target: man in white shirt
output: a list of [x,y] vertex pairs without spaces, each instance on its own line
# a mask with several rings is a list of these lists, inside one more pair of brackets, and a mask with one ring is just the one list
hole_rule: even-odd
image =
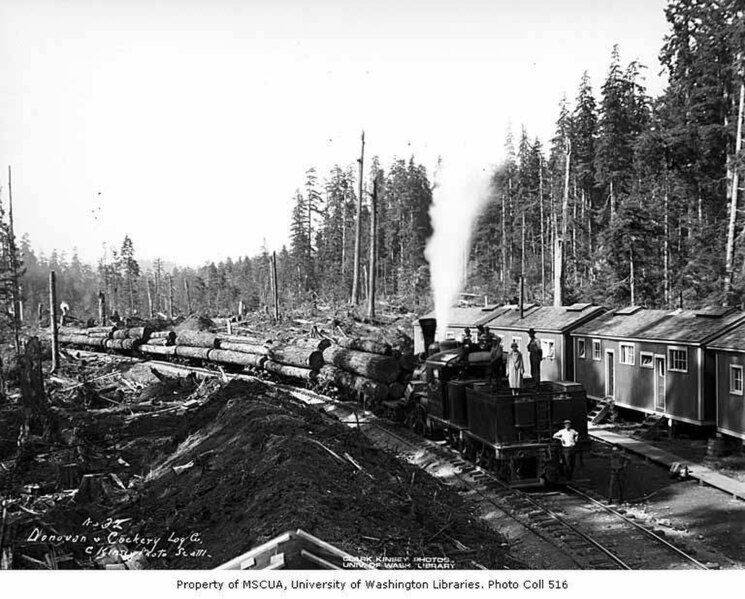
[[554,434],[552,438],[561,440],[563,461],[566,472],[567,479],[571,480],[574,472],[575,462],[575,451],[577,443],[579,439],[579,433],[571,427],[571,420],[564,420],[564,428]]

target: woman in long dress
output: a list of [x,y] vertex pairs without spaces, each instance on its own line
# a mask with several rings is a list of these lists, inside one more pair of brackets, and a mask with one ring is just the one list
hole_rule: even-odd
[[522,354],[518,349],[517,342],[512,342],[511,349],[507,359],[507,373],[509,385],[513,395],[517,395],[522,385],[524,370],[524,364]]

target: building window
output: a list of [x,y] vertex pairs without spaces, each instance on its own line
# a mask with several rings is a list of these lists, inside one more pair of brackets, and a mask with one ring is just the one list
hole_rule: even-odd
[[688,373],[688,349],[677,349],[669,348],[668,371]]
[[577,342],[578,353],[578,357],[583,359],[586,358],[586,354],[585,339],[578,339]]
[[653,367],[653,354],[648,352],[640,352],[640,367],[652,369]]
[[593,343],[593,360],[600,361],[602,358],[601,345],[601,341],[599,340],[593,340],[592,345]]
[[555,344],[553,340],[542,339],[541,342],[542,355],[544,359],[555,360]]
[[620,363],[626,365],[635,365],[635,348],[633,344],[620,343]]
[[730,365],[730,393],[737,395],[743,395],[743,367],[736,365]]

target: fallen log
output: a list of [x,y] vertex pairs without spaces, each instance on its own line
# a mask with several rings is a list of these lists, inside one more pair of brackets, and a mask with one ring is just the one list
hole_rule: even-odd
[[251,366],[257,368],[262,368],[264,364],[267,360],[266,356],[219,349],[209,350],[208,359],[213,362],[229,364],[234,364],[246,367]]
[[152,344],[152,338],[148,344],[144,344],[139,347],[139,351],[149,354],[171,356],[176,356],[176,346],[172,346],[156,345]]
[[373,381],[364,377],[347,372],[334,366],[326,365],[320,371],[319,378],[326,382],[332,383],[341,389],[361,393],[371,400],[376,402],[385,401],[390,393],[386,384]]
[[195,359],[209,360],[209,356],[210,348],[206,347],[196,347],[181,345],[176,345],[176,356]]
[[338,343],[342,348],[387,356],[392,355],[392,348],[389,344],[378,342],[374,340],[365,338],[341,338]]
[[264,356],[269,356],[269,349],[261,345],[257,345],[246,343],[238,343],[230,341],[225,341],[222,337],[219,343],[221,349],[250,354]]
[[318,370],[323,366],[324,362],[322,351],[306,349],[290,345],[274,347],[269,349],[269,357],[275,362],[287,365],[314,370]]
[[315,381],[318,376],[318,371],[306,368],[302,368],[278,363],[268,359],[264,364],[263,367],[266,371],[290,378],[308,381]]
[[114,331],[113,332],[111,336],[112,339],[126,339],[127,337],[127,329],[118,329]]
[[305,349],[322,351],[331,345],[331,340],[324,338],[298,338],[291,341],[292,345]]
[[176,333],[173,331],[157,331],[151,333],[149,341],[151,341],[154,339],[165,339],[169,341],[169,344],[173,344],[176,339]]
[[182,331],[177,334],[176,341],[176,345],[181,346],[187,346],[199,348],[219,349],[219,339],[217,335],[208,332],[192,331]]
[[377,382],[390,383],[396,381],[400,371],[399,362],[390,357],[377,354],[346,349],[337,345],[333,345],[323,351],[323,355],[325,362],[352,373],[357,374]]

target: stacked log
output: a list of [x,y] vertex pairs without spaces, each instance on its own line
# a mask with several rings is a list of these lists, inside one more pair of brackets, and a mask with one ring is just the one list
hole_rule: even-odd
[[239,343],[253,345],[258,346],[262,346],[266,343],[272,343],[269,341],[265,341],[255,337],[239,335],[222,334],[218,337],[220,337],[221,342]]
[[151,334],[151,329],[144,326],[136,327],[118,329],[113,331],[110,338],[119,340],[130,339],[139,340],[143,342],[147,342]]
[[157,331],[151,333],[150,337],[150,341],[157,339],[165,339],[169,342],[165,345],[174,345],[176,338],[176,333],[173,331]]
[[168,338],[151,338],[146,342],[149,344],[155,346],[171,346],[173,345]]
[[269,352],[268,348],[264,346],[240,342],[228,341],[222,336],[219,341],[219,345],[220,349],[262,356],[268,356]]
[[211,349],[208,353],[208,359],[213,362],[235,365],[239,365],[245,367],[249,366],[257,368],[262,368],[267,360],[266,356],[220,349]]
[[138,327],[132,327],[127,330],[128,338],[141,340],[146,342],[149,338],[152,332],[151,328],[144,326]]
[[318,376],[318,372],[307,368],[302,368],[278,363],[268,359],[263,365],[263,367],[266,371],[286,377],[306,381],[315,381]]
[[125,338],[123,339],[115,338],[105,340],[104,345],[106,349],[123,350],[129,351],[138,348],[142,343],[142,339],[135,339]]
[[411,354],[404,354],[400,356],[399,360],[402,370],[403,370],[409,373],[413,372],[419,364],[419,360],[415,355]]
[[180,345],[176,344],[176,355],[180,357],[195,359],[208,360],[211,348],[207,347],[197,347],[185,345]]
[[93,347],[102,348],[106,339],[95,337],[90,337],[79,332],[75,334],[70,333],[60,334],[58,338],[60,343]]
[[382,343],[371,339],[361,338],[343,338],[338,341],[339,346],[343,348],[367,353],[371,353],[386,356],[391,356],[393,351],[391,346],[386,343]]
[[84,330],[85,334],[89,336],[104,336],[107,338],[111,338],[111,336],[116,329],[116,327],[112,325],[113,326],[106,326],[90,327]]
[[307,349],[292,345],[285,345],[283,346],[274,346],[269,349],[269,356],[272,361],[281,364],[318,371],[324,365],[324,357],[323,352],[312,349]]
[[176,338],[176,346],[187,346],[196,348],[219,349],[219,339],[217,335],[208,332],[190,331],[180,331]]
[[170,345],[171,346],[161,345],[152,345],[152,338],[149,343],[140,346],[138,351],[148,354],[170,356],[176,356],[176,346]]
[[388,387],[388,399],[397,400],[403,397],[405,391],[406,385],[400,382],[393,382]]
[[389,395],[389,391],[388,386],[384,383],[376,382],[367,378],[348,372],[334,366],[326,365],[321,369],[319,376],[322,381],[335,384],[338,387],[345,390],[361,393],[375,402],[380,402],[386,400]]
[[347,371],[375,381],[388,384],[396,381],[401,369],[399,363],[394,358],[374,353],[370,353],[354,350],[332,345],[323,351],[323,358],[327,363]]
[[314,350],[323,351],[331,345],[331,340],[324,338],[299,338],[292,341],[291,344],[300,348]]

